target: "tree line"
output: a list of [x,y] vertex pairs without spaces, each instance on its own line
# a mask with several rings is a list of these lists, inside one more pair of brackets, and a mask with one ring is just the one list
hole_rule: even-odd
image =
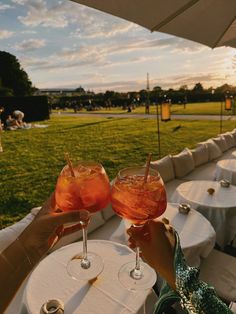
[[[95,107],[128,106],[131,104],[138,106],[144,103],[160,103],[164,101],[169,101],[173,103],[203,102],[214,101],[221,101],[225,99],[225,97],[236,97],[236,86],[234,86],[227,84],[214,88],[204,88],[202,84],[198,82],[190,89],[187,85],[183,85],[176,89],[164,89],[160,86],[155,86],[152,90],[148,91],[145,88],[139,91],[119,92],[108,90],[103,93],[94,93],[89,91],[85,91],[81,86],[75,89],[74,96],[56,96],[50,97],[50,102],[52,106],[80,108],[86,106],[91,108]],[[33,95],[37,89],[32,83],[28,75],[24,70],[15,56],[5,51],[0,51],[0,96],[26,96]]]

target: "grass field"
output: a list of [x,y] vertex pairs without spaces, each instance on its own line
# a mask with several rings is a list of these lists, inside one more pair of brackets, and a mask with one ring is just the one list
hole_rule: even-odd
[[[174,114],[184,114],[195,115],[193,114],[202,115],[219,115],[221,111],[221,103],[219,102],[208,102],[204,103],[191,103],[187,104],[185,110],[183,106],[184,105],[172,104],[171,107],[171,113]],[[83,110],[80,112],[95,113],[109,113],[116,114],[127,113],[127,110],[122,110],[121,106],[116,108],[111,108],[110,110],[102,109],[104,110],[89,111]],[[144,106],[140,106],[131,112],[134,113],[145,113],[145,108]],[[151,104],[150,109],[150,114],[155,114],[156,112],[156,106]],[[224,110],[224,102],[223,105],[223,115],[232,115],[232,111],[230,110]],[[66,111],[73,112],[73,111],[74,110],[70,109]]]
[[[65,163],[63,156],[65,152],[70,152],[72,159],[89,159],[100,161],[106,169],[111,180],[120,169],[127,166],[144,164],[148,152],[153,152],[153,160],[157,159],[158,153],[156,121],[147,119],[127,119],[64,117],[58,115],[50,120],[43,122],[50,126],[44,129],[34,129],[2,132],[2,143],[4,151],[0,155],[0,173],[1,177],[0,190],[1,203],[0,208],[0,220],[2,227],[10,224],[22,218],[32,207],[41,205],[54,189],[57,177]],[[219,121],[171,121],[167,123],[161,123],[161,151],[162,155],[179,153],[184,147],[193,147],[196,143],[217,135],[219,131]],[[231,130],[236,127],[236,121],[223,121],[223,131]]]

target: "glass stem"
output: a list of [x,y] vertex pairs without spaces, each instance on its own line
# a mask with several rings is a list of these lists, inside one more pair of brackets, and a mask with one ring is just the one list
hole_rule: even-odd
[[[130,273],[130,275],[133,279],[138,280],[142,278],[143,276],[143,274],[141,270],[140,263],[140,248],[138,247],[136,247],[136,256],[135,267]],[[133,225],[135,227],[139,227],[141,226]]]
[[90,268],[91,263],[90,262],[87,257],[87,227],[85,223],[81,221],[83,236],[83,257],[81,261],[81,266],[83,269],[87,269]]

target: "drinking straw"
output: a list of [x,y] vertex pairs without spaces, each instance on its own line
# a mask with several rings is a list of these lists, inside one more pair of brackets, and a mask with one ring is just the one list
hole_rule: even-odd
[[65,159],[67,162],[69,169],[71,173],[71,176],[74,177],[75,177],[75,174],[72,163],[69,156],[69,153],[65,153]]
[[150,164],[152,156],[152,153],[149,153],[147,158],[146,167],[144,178],[144,183],[147,183],[148,173],[149,175]]

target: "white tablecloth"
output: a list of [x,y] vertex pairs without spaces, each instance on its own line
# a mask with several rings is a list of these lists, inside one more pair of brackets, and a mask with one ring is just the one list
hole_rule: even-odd
[[222,160],[217,162],[216,167],[216,171],[215,176],[216,180],[227,179],[231,184],[236,185],[236,159],[228,159],[226,160]]
[[[154,292],[150,291],[131,292],[125,289],[118,280],[118,272],[122,264],[135,260],[135,255],[133,251],[126,246],[109,241],[97,240],[88,241],[88,249],[102,256],[104,260],[104,269],[96,281],[92,284],[82,281],[73,280],[68,274],[66,270],[66,266],[69,259],[74,255],[82,250],[82,242],[77,242],[62,248],[52,253],[40,263],[31,275],[27,284],[25,292],[25,303],[28,313],[39,314],[42,304],[51,299],[59,299],[63,301],[65,306],[65,314],[79,313],[88,314],[111,314],[120,313],[124,314],[133,313],[152,313],[153,307],[156,300]],[[143,305],[148,298],[146,305],[146,312],[144,312]]]
[[[220,186],[219,182],[213,181],[199,181],[188,181],[183,183],[178,186],[175,192],[172,197],[172,202],[183,203],[188,203],[193,208],[197,210],[202,214],[210,221],[216,232],[216,241],[222,248],[234,238],[236,227],[234,231],[232,227],[228,228],[230,221],[236,214],[236,187],[231,185],[229,188],[224,188]],[[209,188],[213,188],[215,191],[213,195],[209,195],[207,191]],[[201,226],[198,231],[201,232]]]
[[[184,254],[189,265],[194,266],[200,266],[200,257],[207,257],[207,256],[213,248],[215,243],[215,232],[208,220],[195,210],[191,209],[188,215],[181,214],[178,210],[178,204],[174,204],[168,203],[167,208],[165,212],[159,219],[163,217],[167,217],[170,221],[170,222],[179,234],[181,244]],[[122,243],[127,243],[128,237],[125,230],[129,226],[122,221],[119,227],[113,234],[111,238],[114,242],[115,241]]]

